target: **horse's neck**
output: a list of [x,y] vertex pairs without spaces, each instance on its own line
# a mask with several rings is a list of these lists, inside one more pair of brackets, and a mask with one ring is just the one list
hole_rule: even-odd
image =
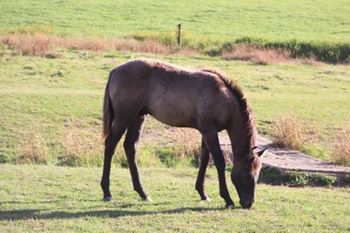
[[242,160],[253,146],[255,146],[255,135],[251,135],[248,129],[244,127],[240,126],[242,127],[238,127],[232,128],[227,130],[230,138],[234,160],[238,161]]

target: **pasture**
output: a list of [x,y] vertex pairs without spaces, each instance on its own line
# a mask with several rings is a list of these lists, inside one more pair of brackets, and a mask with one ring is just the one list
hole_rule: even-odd
[[159,0],[153,1],[149,0],[143,1],[136,0],[115,2],[111,0],[93,1],[42,1],[21,0],[17,1],[1,1],[0,6],[1,10],[0,21],[0,30],[4,32],[40,28],[45,31],[63,35],[131,36],[136,35],[159,35],[172,33],[178,23],[183,23],[185,36],[195,40],[204,39],[225,42],[243,37],[249,37],[281,41],[294,40],[324,42],[348,42],[350,38],[348,29],[349,19],[348,14],[350,7],[347,0],[339,0],[330,2],[325,0],[310,1],[302,0],[297,3],[286,1],[273,1],[263,2],[255,0],[246,2],[225,0],[220,2],[214,1],[184,1],[180,0],[163,2]]
[[[35,162],[54,164],[60,163],[59,157],[65,161],[65,155],[72,149],[82,144],[86,144],[91,147],[74,153],[79,154],[93,154],[93,159],[88,163],[92,165],[100,164],[102,150],[100,144],[95,142],[101,140],[101,122],[102,100],[104,89],[109,71],[118,64],[135,57],[143,56],[154,57],[177,64],[192,67],[213,67],[223,70],[243,88],[253,108],[259,132],[263,134],[271,135],[272,122],[282,116],[290,114],[298,115],[320,130],[320,140],[310,143],[309,148],[316,151],[315,155],[328,160],[328,147],[331,142],[333,134],[346,125],[349,114],[350,85],[349,80],[350,71],[349,66],[284,64],[258,65],[249,62],[233,61],[228,61],[205,56],[156,55],[146,54],[112,52],[62,51],[61,57],[54,59],[11,55],[11,51],[6,50],[1,58],[0,68],[0,106],[2,110],[0,121],[1,125],[0,138],[0,158],[2,162],[11,162],[15,163],[30,162],[26,156],[26,145],[34,142],[40,148],[29,148],[29,150],[44,150],[42,161]],[[155,144],[164,144],[164,135],[169,135],[172,129],[150,119],[146,123],[146,131],[141,140],[141,147],[146,148],[145,154],[151,154]],[[75,136],[82,135],[82,141],[69,141],[66,135],[70,133]]]
[[[302,151],[320,159],[332,161],[332,149],[342,136],[337,134],[348,127],[350,118],[350,65],[350,42],[349,0],[327,1],[257,1],[174,1],[146,0],[114,1],[110,0],[90,1],[42,1],[0,1],[0,232],[257,232],[350,232],[350,188],[315,187],[293,188],[260,184],[257,188],[257,201],[252,211],[240,208],[237,194],[229,178],[230,164],[226,175],[229,191],[236,205],[232,210],[224,209],[224,201],[219,197],[216,169],[209,167],[205,186],[212,202],[201,202],[194,188],[200,135],[195,130],[170,128],[148,116],[143,135],[138,146],[138,161],[144,186],[153,201],[149,203],[142,202],[133,190],[124,152],[120,143],[114,156],[111,177],[111,191],[115,202],[103,202],[100,185],[103,157],[102,126],[102,103],[109,70],[128,60],[140,57],[149,57],[192,68],[211,68],[220,69],[241,86],[253,110],[259,134],[273,138],[277,122],[282,125],[295,118],[307,132],[307,140],[302,140]],[[250,41],[269,49],[286,49],[290,52],[301,52],[295,60],[262,50],[263,62],[245,59],[244,47]],[[175,44],[176,26],[182,24],[182,48]],[[232,58],[231,47],[241,40],[246,44],[237,48],[239,60]],[[346,130],[343,135],[344,152],[348,147]],[[11,40],[17,41],[17,47],[9,42]],[[337,65],[322,63],[316,60],[326,61]],[[26,53],[20,50],[21,45],[27,49]]]
[[[293,188],[263,185],[258,185],[257,196],[257,202],[253,210],[246,210],[239,208],[228,210],[224,209],[222,200],[218,194],[218,183],[215,169],[210,169],[207,177],[206,188],[211,198],[211,202],[200,202],[197,194],[194,189],[196,170],[192,168],[173,169],[155,168],[145,168],[141,169],[145,187],[153,200],[149,203],[142,202],[132,188],[131,181],[128,169],[113,168],[111,175],[111,190],[116,202],[103,202],[99,185],[101,169],[97,168],[72,168],[52,166],[12,165],[0,165],[0,232],[36,232],[41,231],[56,232],[210,232],[349,232],[350,209],[349,189],[315,188]],[[237,205],[238,197],[231,183],[229,189],[234,200]]]
[[35,1],[22,0],[14,2],[1,2],[0,33],[37,33],[52,34],[67,37],[119,37],[134,38],[138,40],[150,39],[155,40],[167,45],[175,46],[176,25],[182,23],[182,45],[212,55],[219,55],[224,49],[229,49],[238,42],[249,43],[259,46],[285,49],[291,52],[292,57],[311,57],[331,63],[346,63],[350,62],[349,25],[348,11],[350,11],[348,2],[344,0],[331,1],[319,0],[310,2],[304,0],[297,3],[286,1],[271,1],[264,3],[255,0],[246,2],[236,1],[207,1],[203,3],[199,1],[140,1],[136,0],[128,1],[117,1],[105,0],[96,2],[92,1]]

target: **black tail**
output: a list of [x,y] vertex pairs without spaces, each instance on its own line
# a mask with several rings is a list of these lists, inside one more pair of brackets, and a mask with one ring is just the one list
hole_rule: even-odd
[[109,83],[113,72],[114,71],[110,72],[108,81],[106,86],[104,99],[103,108],[103,135],[105,139],[108,135],[113,122],[114,117],[114,113],[109,93]]

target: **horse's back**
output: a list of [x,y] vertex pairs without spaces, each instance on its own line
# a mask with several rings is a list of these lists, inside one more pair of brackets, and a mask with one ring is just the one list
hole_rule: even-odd
[[146,110],[157,119],[165,123],[173,126],[196,127],[204,121],[211,122],[218,124],[225,124],[229,114],[227,106],[232,99],[225,85],[217,75],[199,70],[190,69],[150,59],[137,59],[123,64],[116,68],[110,81],[111,85],[115,86],[112,94],[117,97],[121,105],[133,105]]

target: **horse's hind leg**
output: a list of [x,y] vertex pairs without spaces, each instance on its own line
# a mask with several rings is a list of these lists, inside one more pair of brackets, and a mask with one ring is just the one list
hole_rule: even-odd
[[204,140],[202,137],[201,148],[200,163],[199,170],[195,187],[201,198],[201,200],[209,200],[209,197],[205,194],[204,189],[204,183],[205,175],[209,160],[209,150],[208,150]]
[[142,183],[140,179],[137,165],[136,160],[136,144],[142,132],[143,125],[145,117],[146,116],[142,115],[133,122],[128,128],[124,143],[124,149],[126,154],[129,167],[132,179],[134,189],[140,196],[143,200],[149,200],[147,195],[144,191],[142,185]]
[[106,201],[110,201],[112,198],[109,187],[110,179],[110,171],[112,158],[116,148],[117,144],[121,138],[125,131],[128,125],[127,122],[115,119],[115,122],[118,122],[113,124],[109,134],[108,135],[105,140],[104,161],[103,172],[101,182],[101,187],[103,191],[104,197],[102,198]]
[[217,131],[213,130],[204,130],[206,131],[201,131],[204,139],[209,150],[212,155],[214,161],[215,167],[216,165],[219,180],[220,196],[225,200],[227,208],[231,208],[235,205],[234,204],[229,194],[227,187],[225,175],[225,163],[224,156],[221,150],[218,137]]

